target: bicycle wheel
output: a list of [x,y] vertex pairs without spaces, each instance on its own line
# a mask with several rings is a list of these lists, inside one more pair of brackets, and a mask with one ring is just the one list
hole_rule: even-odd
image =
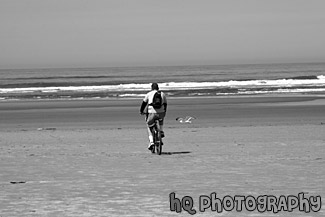
[[158,155],[161,155],[162,151],[162,143],[161,132],[160,128],[159,121],[157,121],[157,134],[156,147],[157,151],[156,149]]

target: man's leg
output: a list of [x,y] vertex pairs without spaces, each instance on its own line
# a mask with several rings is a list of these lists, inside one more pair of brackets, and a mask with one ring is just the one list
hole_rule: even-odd
[[149,126],[147,126],[148,133],[149,141],[149,142],[153,144],[153,137],[152,132]]
[[165,137],[164,128],[163,129],[164,123],[165,113],[159,113],[159,117],[160,121],[159,122],[161,133],[162,138]]
[[147,123],[147,129],[148,133],[149,141],[148,149],[151,150],[154,144],[152,130],[151,132],[151,128],[150,130],[151,126],[153,126],[155,119],[155,114],[151,113],[149,113],[146,121]]
[[161,137],[164,138],[165,136],[163,128],[164,125],[162,124],[160,124]]

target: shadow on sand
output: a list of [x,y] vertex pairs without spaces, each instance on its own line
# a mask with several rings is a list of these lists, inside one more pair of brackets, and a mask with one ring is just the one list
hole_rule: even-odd
[[188,151],[185,151],[181,152],[162,152],[161,155],[170,155],[185,154],[189,154],[192,152]]

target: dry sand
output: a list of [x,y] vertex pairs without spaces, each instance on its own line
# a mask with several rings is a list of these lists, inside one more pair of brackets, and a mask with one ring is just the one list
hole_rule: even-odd
[[[291,97],[188,98],[184,99],[170,99],[168,115],[165,120],[165,134],[163,152],[161,156],[151,154],[147,149],[147,136],[143,118],[139,114],[140,100],[39,101],[1,102],[0,107],[0,213],[0,217],[28,216],[190,216],[185,210],[180,214],[170,211],[169,202],[169,194],[174,191],[178,199],[188,195],[193,198],[197,216],[325,216],[324,205],[319,212],[304,213],[297,210],[291,213],[283,211],[277,213],[269,212],[213,212],[209,209],[204,212],[199,212],[199,196],[216,192],[218,196],[252,195],[256,197],[260,195],[297,195],[302,191],[308,196],[320,196],[325,199],[325,98],[314,96],[295,96]],[[189,115],[197,117],[192,124],[181,124],[174,118]]]

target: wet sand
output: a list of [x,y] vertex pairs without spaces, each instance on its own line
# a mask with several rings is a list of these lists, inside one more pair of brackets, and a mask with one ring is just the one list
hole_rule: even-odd
[[[325,198],[325,99],[317,96],[200,98],[169,99],[168,115],[165,120],[165,134],[163,152],[161,156],[153,155],[146,149],[148,141],[143,117],[139,115],[140,100],[37,101],[1,102],[0,139],[0,216],[171,216],[190,216],[185,210],[180,214],[170,211],[169,202],[169,194],[174,191],[177,198],[192,196],[197,216],[325,216],[325,207],[318,212],[303,213],[296,210],[291,213],[283,211],[277,213],[269,212],[247,211],[239,212],[235,211],[218,213],[208,209],[204,212],[199,212],[199,196],[216,192],[218,196],[252,195],[256,197],[260,195],[297,195],[303,191],[308,197],[320,195]],[[197,118],[190,124],[183,124],[176,121],[175,117],[184,117],[189,115]]]

